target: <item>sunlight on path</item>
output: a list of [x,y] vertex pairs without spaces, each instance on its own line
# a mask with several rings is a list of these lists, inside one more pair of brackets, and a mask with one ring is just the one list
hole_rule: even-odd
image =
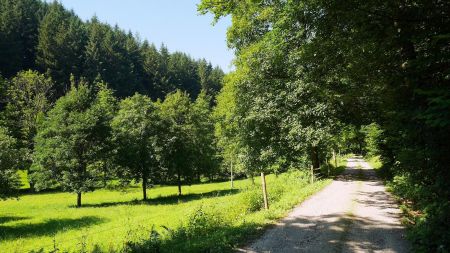
[[278,223],[274,228],[268,230],[263,236],[248,247],[237,250],[241,252],[383,252],[409,252],[409,246],[404,237],[405,232],[399,221],[400,210],[393,199],[386,191],[382,183],[376,177],[374,170],[361,158],[348,159],[347,168],[341,176],[334,180],[332,184],[297,207],[285,218]]

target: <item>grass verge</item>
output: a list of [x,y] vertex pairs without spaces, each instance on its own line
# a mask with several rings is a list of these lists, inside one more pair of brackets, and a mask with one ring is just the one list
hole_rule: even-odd
[[270,205],[269,211],[261,210],[262,204],[260,178],[255,178],[256,184],[252,185],[251,180],[236,180],[234,189],[230,189],[229,182],[202,184],[183,187],[184,196],[176,197],[176,186],[156,187],[148,191],[150,200],[145,202],[141,201],[141,188],[132,186],[125,191],[100,190],[83,195],[83,208],[74,208],[75,195],[66,193],[23,194],[19,200],[8,200],[0,203],[0,247],[3,252],[75,252],[229,252],[235,247],[260,234],[264,228],[285,215],[293,207],[328,184],[331,180],[321,180],[309,185],[307,173],[296,171],[275,176],[271,175],[267,176],[267,183]]

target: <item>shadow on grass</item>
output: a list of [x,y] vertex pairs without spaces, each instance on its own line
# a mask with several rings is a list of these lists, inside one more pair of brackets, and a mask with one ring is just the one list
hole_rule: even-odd
[[0,216],[0,225],[2,225],[2,224],[14,221],[29,219],[29,217],[13,216]]
[[[228,195],[232,194],[236,194],[241,190],[237,189],[228,189],[226,190],[219,190],[203,193],[193,193],[180,196],[176,195],[164,196],[146,200],[147,201],[141,200],[122,201],[116,202],[108,202],[92,204],[83,204],[82,207],[108,207],[122,205],[139,205],[143,204],[150,205],[168,205],[182,203],[201,199],[206,198],[210,198]],[[73,205],[69,207],[76,208]]]
[[[40,223],[32,224],[20,224],[8,226],[4,225],[0,225],[0,240],[11,240],[19,238],[33,237],[53,235],[54,234],[61,231],[81,228],[86,227],[97,224],[103,223],[107,221],[107,219],[102,218],[95,216],[87,216],[79,218],[73,219],[68,218],[64,219],[49,219],[44,221]],[[10,217],[1,217],[0,219],[5,218],[12,218]]]

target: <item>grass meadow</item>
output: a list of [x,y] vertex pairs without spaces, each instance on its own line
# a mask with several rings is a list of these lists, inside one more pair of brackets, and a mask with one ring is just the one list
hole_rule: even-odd
[[182,187],[184,196],[178,197],[176,186],[167,186],[155,187],[148,190],[149,201],[140,201],[142,192],[140,187],[136,185],[123,190],[111,190],[103,189],[83,194],[83,208],[75,208],[76,195],[68,193],[44,193],[22,195],[17,199],[12,199],[0,202],[0,248],[2,253],[11,252],[197,252],[226,252],[260,234],[263,228],[283,216],[294,206],[329,183],[329,179],[317,181],[311,184],[306,173],[297,171],[278,175],[267,175],[267,186],[270,204],[269,211],[261,210],[262,202],[261,195],[260,178],[255,178],[255,185],[248,179],[235,181],[234,189],[230,189],[230,182],[200,184]]

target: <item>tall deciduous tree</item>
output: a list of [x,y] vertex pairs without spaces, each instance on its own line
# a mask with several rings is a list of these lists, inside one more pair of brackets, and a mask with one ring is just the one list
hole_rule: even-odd
[[224,85],[217,97],[217,104],[214,108],[212,115],[215,126],[215,139],[225,166],[230,174],[231,183],[233,180],[233,175],[237,172],[242,172],[242,163],[240,162],[241,150],[241,145],[239,135],[239,117],[236,111],[236,90],[234,78],[237,73],[233,72],[225,76]]
[[160,105],[162,118],[164,121],[165,127],[163,153],[163,162],[168,169],[169,179],[177,181],[178,187],[178,194],[182,195],[181,187],[183,182],[190,182],[192,179],[194,174],[193,165],[193,145],[191,117],[191,113],[192,107],[189,96],[184,92],[178,90],[174,93],[167,95],[165,99]]
[[217,150],[216,147],[214,135],[214,123],[212,118],[210,104],[211,97],[207,95],[205,91],[202,91],[192,105],[191,117],[192,125],[192,131],[194,154],[194,168],[198,178],[202,175],[207,175],[211,177],[217,173],[218,161],[216,155]]
[[107,140],[110,130],[110,125],[113,115],[115,101],[111,92],[101,85],[100,90],[96,93],[83,81],[77,85],[72,80],[72,87],[67,94],[59,99],[39,126],[36,140],[33,169],[37,189],[47,188],[51,184],[61,185],[63,189],[77,194],[77,207],[81,207],[81,196],[83,192],[92,191],[98,186],[102,176],[101,165],[105,158],[103,154],[108,149],[104,147],[109,144]]
[[120,102],[120,108],[112,123],[114,139],[117,149],[116,160],[120,167],[118,173],[121,179],[133,179],[142,181],[143,199],[147,200],[147,188],[148,184],[158,182],[161,173],[159,163],[159,158],[161,151],[161,135],[162,129],[158,109],[148,97],[140,94],[135,94],[134,96],[125,99]]

